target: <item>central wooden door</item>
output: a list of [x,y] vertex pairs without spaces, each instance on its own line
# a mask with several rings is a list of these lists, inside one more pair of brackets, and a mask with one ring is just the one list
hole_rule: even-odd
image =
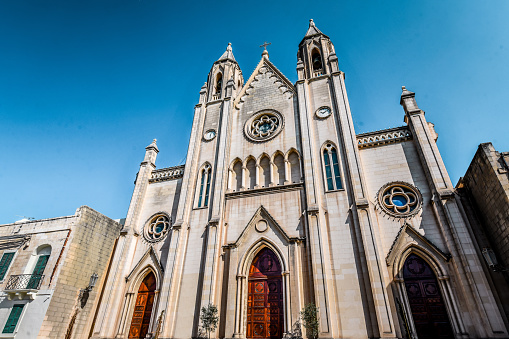
[[284,317],[283,306],[283,297],[281,267],[280,263],[276,255],[270,249],[266,248],[260,251],[253,260],[250,270],[248,282],[247,328],[247,338],[281,338],[284,329],[283,326]]
[[436,277],[428,263],[418,256],[411,254],[405,262],[403,272],[406,290],[417,334],[419,339],[439,339],[454,338],[447,312]]
[[139,288],[136,300],[135,306],[128,338],[139,339],[145,338],[149,328],[156,288],[156,282],[154,274],[151,271],[145,278]]

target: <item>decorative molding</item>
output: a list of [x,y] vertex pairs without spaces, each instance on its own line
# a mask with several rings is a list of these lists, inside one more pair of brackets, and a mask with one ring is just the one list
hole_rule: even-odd
[[394,128],[360,134],[356,135],[357,139],[358,148],[360,149],[378,146],[396,143],[411,140],[412,136],[410,130],[405,126]]
[[184,173],[185,165],[186,164],[172,167],[170,167],[156,170],[152,171],[151,176],[149,180],[149,183],[179,179],[183,177]]
[[242,191],[230,192],[225,194],[227,200],[232,199],[243,197],[259,195],[264,194],[277,193],[281,191],[290,191],[294,190],[303,189],[304,186],[302,182],[298,183],[280,186],[267,187],[255,189],[250,189]]
[[396,249],[400,247],[400,244],[403,238],[404,233],[415,236],[421,243],[426,245],[445,261],[448,262],[452,258],[451,254],[443,252],[442,250],[426,237],[420,233],[414,228],[410,224],[405,223],[400,229],[397,234],[386,256],[386,262],[387,266],[391,266],[392,261],[393,261],[396,254]]

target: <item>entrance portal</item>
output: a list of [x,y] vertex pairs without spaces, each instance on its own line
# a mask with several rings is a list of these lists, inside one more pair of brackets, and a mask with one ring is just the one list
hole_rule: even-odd
[[135,305],[135,308],[132,319],[128,338],[139,339],[145,338],[149,328],[155,293],[156,285],[156,280],[154,275],[151,271],[144,279],[139,288]]
[[423,259],[416,255],[412,254],[406,259],[403,270],[403,273],[406,289],[415,326],[419,339],[425,339],[454,338],[450,323],[445,306],[444,301],[441,295],[437,279],[430,266]]
[[254,258],[249,272],[248,289],[247,324],[247,338],[282,338],[284,316],[283,309],[283,295],[282,284],[281,265],[277,257],[271,249],[264,248]]

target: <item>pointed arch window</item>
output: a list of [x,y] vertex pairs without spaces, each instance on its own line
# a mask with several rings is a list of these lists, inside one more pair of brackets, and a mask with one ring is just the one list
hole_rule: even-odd
[[325,174],[326,182],[326,186],[328,191],[342,189],[341,175],[339,167],[338,155],[336,148],[331,144],[329,142],[323,150],[323,159]]
[[222,78],[222,74],[220,73],[217,74],[216,83],[216,94],[220,94],[222,89],[223,80]]
[[201,171],[200,176],[200,183],[199,192],[198,207],[204,207],[208,206],[210,189],[211,173],[211,167],[208,163]]
[[317,48],[314,48],[312,52],[311,58],[312,60],[313,71],[317,71],[322,70],[323,66],[322,65],[322,59],[320,53]]

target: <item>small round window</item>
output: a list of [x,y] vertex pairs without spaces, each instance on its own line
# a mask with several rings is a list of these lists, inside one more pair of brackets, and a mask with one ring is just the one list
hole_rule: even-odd
[[378,193],[378,204],[384,212],[394,217],[409,217],[415,215],[420,210],[422,203],[422,196],[417,188],[410,184],[402,182],[395,182],[384,185]]
[[150,221],[146,226],[144,230],[144,236],[147,241],[152,242],[157,242],[161,240],[165,237],[168,232],[170,228],[170,223],[169,218],[165,215],[158,215],[153,217]]
[[278,112],[274,110],[264,110],[252,116],[245,124],[244,132],[248,138],[254,141],[266,141],[271,139],[277,135],[282,130],[284,123],[282,115]]

